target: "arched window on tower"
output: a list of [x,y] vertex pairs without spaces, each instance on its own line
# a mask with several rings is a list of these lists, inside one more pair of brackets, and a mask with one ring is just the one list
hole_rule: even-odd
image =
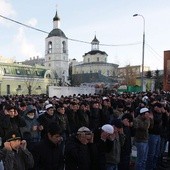
[[52,53],[52,43],[51,40],[48,44],[48,53]]
[[63,46],[63,53],[66,53],[66,42],[64,41],[62,42]]

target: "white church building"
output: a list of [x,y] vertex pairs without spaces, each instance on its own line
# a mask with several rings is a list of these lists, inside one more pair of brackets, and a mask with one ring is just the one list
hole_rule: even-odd
[[59,82],[56,82],[59,80],[63,83],[60,85],[64,85],[68,83],[68,72],[69,68],[68,51],[68,39],[64,33],[60,28],[60,18],[58,17],[57,10],[54,18],[53,19],[53,29],[48,35],[45,40],[45,66],[46,68],[51,70],[53,74],[50,75],[52,79],[54,79],[57,81],[53,84],[55,85]]

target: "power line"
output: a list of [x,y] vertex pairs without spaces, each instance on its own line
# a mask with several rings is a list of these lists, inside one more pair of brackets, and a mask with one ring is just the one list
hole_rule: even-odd
[[38,29],[34,27],[27,25],[17,21],[1,15],[0,16],[1,17],[8,20],[23,26],[27,27],[31,29],[38,30],[36,31],[42,32],[48,34],[49,34],[49,33],[40,29]]
[[[44,30],[33,27],[26,24],[24,24],[20,22],[4,16],[2,15],[0,15],[0,17],[4,18],[5,19],[15,23],[26,27],[46,34],[49,34],[49,32],[45,31]],[[141,42],[137,42],[135,43],[121,44],[113,44],[115,45],[111,44],[100,44],[100,46],[128,46],[141,44]],[[76,42],[84,43],[89,44],[91,44],[91,42],[87,42],[87,41],[80,40],[69,38],[68,39],[68,40]]]
[[154,53],[162,59],[162,56],[157,53],[149,44],[146,44]]

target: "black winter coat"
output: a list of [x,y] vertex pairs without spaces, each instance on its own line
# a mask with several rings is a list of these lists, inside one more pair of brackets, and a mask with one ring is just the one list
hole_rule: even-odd
[[39,144],[35,145],[32,152],[34,159],[34,166],[33,170],[63,170],[64,160],[60,146],[58,145],[53,144],[48,138],[44,138]]
[[79,140],[74,136],[73,136],[67,141],[65,149],[65,170],[91,170],[91,164],[90,151],[88,145],[85,145],[79,142]]

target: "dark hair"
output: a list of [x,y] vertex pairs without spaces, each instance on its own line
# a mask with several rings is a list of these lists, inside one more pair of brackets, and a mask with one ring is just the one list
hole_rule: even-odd
[[122,123],[121,119],[114,119],[111,124],[118,128],[122,128],[123,127],[123,123]]
[[62,132],[62,128],[61,130],[60,126],[58,126],[56,122],[53,122],[48,125],[47,133],[51,133],[49,134],[52,135],[52,136],[57,134],[61,134]]
[[16,107],[14,105],[10,104],[6,104],[4,108],[4,110],[8,110],[8,111],[12,109],[16,109]]
[[122,116],[122,120],[127,119],[130,121],[128,122],[133,122],[133,116],[131,114],[127,113]]

